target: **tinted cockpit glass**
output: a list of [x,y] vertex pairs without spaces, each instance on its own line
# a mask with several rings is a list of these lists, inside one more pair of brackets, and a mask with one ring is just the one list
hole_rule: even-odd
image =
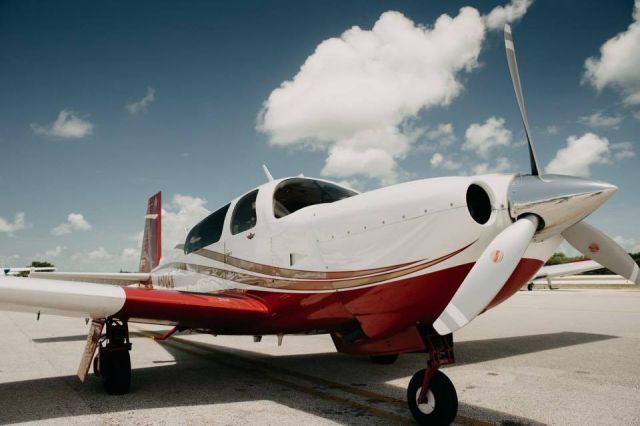
[[331,183],[303,178],[293,178],[281,182],[276,188],[273,201],[274,215],[277,218],[281,218],[305,207],[318,204],[335,202],[352,196],[358,193]]
[[257,221],[256,208],[256,198],[258,193],[257,189],[247,194],[238,201],[234,209],[231,219],[231,233],[234,235],[254,227]]
[[226,214],[229,208],[229,203],[204,219],[190,230],[187,236],[184,246],[184,252],[187,254],[217,242],[221,236],[224,224]]

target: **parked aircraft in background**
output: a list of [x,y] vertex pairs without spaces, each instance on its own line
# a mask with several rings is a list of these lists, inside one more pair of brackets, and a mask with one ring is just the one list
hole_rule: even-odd
[[25,268],[20,267],[16,268],[17,267],[0,267],[4,275],[14,276],[24,272],[51,272],[56,271],[56,267],[23,267]]
[[93,319],[78,374],[84,382],[93,359],[95,372],[103,377],[106,391],[111,394],[128,393],[131,373],[128,322],[173,324],[173,331],[191,329],[207,333],[260,336],[269,334],[330,333],[338,352],[369,355],[374,362],[391,363],[402,353],[427,352],[426,368],[413,375],[407,390],[408,406],[418,423],[445,424],[454,420],[458,404],[455,388],[438,367],[455,362],[452,334],[480,314],[506,300],[538,274],[546,273],[542,266],[564,239],[579,251],[618,274],[638,283],[638,265],[611,239],[582,220],[614,194],[616,186],[570,176],[541,175],[527,120],[509,26],[504,31],[508,62],[529,145],[532,171],[529,175],[498,174],[464,177],[460,176],[417,180],[362,193],[325,180],[301,177],[271,180],[227,203],[191,229],[171,260],[161,261],[161,193],[149,198],[139,273],[32,273],[30,278],[0,277],[0,308]]

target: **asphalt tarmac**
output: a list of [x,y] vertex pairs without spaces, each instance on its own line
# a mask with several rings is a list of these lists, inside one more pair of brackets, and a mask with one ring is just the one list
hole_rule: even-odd
[[[374,365],[364,358],[336,354],[329,336],[286,336],[280,348],[275,336],[265,336],[262,342],[254,343],[251,337],[220,337],[182,333],[158,344],[148,336],[159,333],[164,328],[132,325],[132,393],[121,397],[104,395],[100,379],[92,376],[82,385],[75,375],[88,327],[83,320],[52,317],[0,312],[0,423],[34,422],[52,424],[276,424],[280,425],[321,424],[404,424],[413,422],[405,402],[406,385],[414,372],[425,367],[425,354],[402,355],[394,365]],[[640,290],[557,290],[553,291],[522,291],[508,301],[478,318],[455,335],[457,364],[443,369],[456,386],[460,402],[457,423],[472,425],[498,424],[617,425],[640,424]]]

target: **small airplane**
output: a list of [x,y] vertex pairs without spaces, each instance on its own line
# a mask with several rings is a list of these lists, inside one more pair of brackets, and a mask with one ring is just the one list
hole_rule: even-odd
[[56,267],[0,267],[4,275],[9,276],[15,276],[21,273],[26,272],[52,272],[56,271]]
[[196,330],[207,333],[254,336],[256,342],[264,335],[302,334],[329,333],[340,353],[369,355],[375,363],[392,363],[401,353],[426,352],[426,368],[414,374],[407,389],[408,406],[417,423],[450,424],[456,416],[459,401],[453,384],[438,368],[455,362],[452,334],[483,312],[505,301],[535,276],[547,274],[542,266],[564,239],[584,255],[637,284],[639,267],[616,242],[583,220],[615,193],[615,185],[569,176],[541,175],[523,100],[510,27],[506,25],[504,34],[508,64],[528,143],[531,166],[531,174],[498,174],[433,178],[402,183],[362,193],[326,180],[301,177],[273,179],[267,171],[268,182],[234,199],[195,225],[171,258],[161,262],[161,193],[152,196],[148,201],[139,273],[32,273],[30,278],[0,277],[0,309],[90,318],[92,322],[77,375],[84,381],[93,362],[94,372],[102,377],[107,394],[128,393],[131,377],[129,321],[173,325],[173,329],[158,338],[165,339],[178,330]]

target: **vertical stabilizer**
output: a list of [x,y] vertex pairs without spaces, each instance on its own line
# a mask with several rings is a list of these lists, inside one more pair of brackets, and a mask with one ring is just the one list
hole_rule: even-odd
[[162,214],[161,195],[161,191],[149,198],[146,213],[139,270],[141,272],[149,272],[157,266],[160,262],[162,252],[161,239],[161,218]]

